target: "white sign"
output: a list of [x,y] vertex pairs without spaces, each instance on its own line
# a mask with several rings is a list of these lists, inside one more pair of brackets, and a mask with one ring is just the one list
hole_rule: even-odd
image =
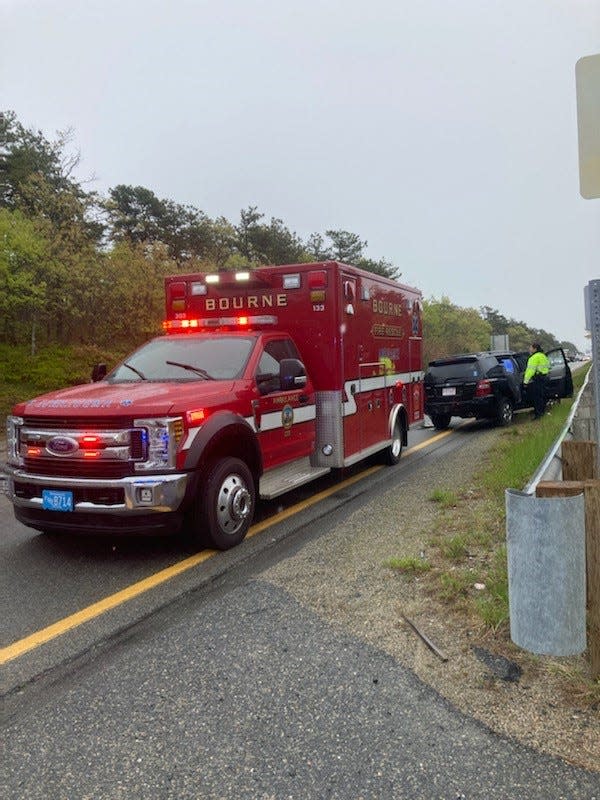
[[600,198],[600,54],[580,58],[576,63],[576,74],[579,150],[580,195],[587,199]]

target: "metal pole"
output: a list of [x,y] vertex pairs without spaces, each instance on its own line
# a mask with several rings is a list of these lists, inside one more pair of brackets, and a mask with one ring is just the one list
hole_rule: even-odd
[[[595,410],[595,426],[596,428],[595,439],[597,443],[600,438],[600,327],[600,280],[596,279],[589,282],[585,292],[586,308],[586,325],[591,335],[592,344],[593,370],[593,386]],[[597,462],[600,470],[600,448],[597,446]]]

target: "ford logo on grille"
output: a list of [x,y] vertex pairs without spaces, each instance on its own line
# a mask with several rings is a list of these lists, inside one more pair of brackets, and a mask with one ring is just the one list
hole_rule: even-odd
[[55,436],[48,441],[46,447],[52,453],[59,456],[69,455],[78,450],[79,446],[77,441],[71,437],[63,436]]

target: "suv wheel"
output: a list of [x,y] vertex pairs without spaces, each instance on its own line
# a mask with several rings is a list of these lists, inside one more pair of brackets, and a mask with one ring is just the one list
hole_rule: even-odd
[[496,411],[496,423],[501,427],[507,426],[512,422],[513,414],[513,407],[510,401],[505,398],[501,398],[498,403]]
[[449,426],[451,418],[451,414],[433,414],[429,416],[434,426],[437,430],[446,430]]

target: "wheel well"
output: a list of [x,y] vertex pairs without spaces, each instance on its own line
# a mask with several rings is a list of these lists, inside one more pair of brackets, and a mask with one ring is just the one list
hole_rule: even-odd
[[199,462],[199,466],[205,466],[215,461],[228,456],[239,458],[247,464],[253,476],[256,483],[262,472],[262,465],[256,443],[245,431],[233,426],[229,426],[217,432],[209,441],[203,450]]

